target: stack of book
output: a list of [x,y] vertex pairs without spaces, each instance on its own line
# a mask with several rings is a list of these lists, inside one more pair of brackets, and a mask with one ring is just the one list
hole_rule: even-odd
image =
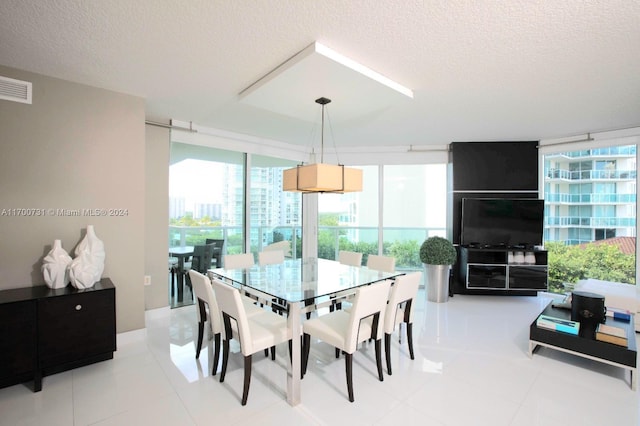
[[546,315],[540,315],[536,322],[536,326],[542,328],[563,332],[575,335],[578,335],[580,326],[579,322],[569,320],[550,316]]
[[626,332],[623,328],[617,327],[611,325],[603,324],[599,324],[596,333],[596,340],[607,342],[622,346],[627,346],[628,342]]
[[609,317],[626,322],[630,322],[631,316],[631,315],[630,311],[622,309],[610,307],[606,307],[606,316]]

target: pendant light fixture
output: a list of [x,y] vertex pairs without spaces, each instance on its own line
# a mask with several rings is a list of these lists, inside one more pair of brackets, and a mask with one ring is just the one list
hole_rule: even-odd
[[362,170],[346,167],[340,164],[336,165],[323,163],[324,145],[324,130],[325,106],[332,101],[324,96],[314,101],[322,106],[321,142],[320,163],[310,164],[302,164],[290,169],[284,170],[283,175],[283,190],[288,191],[308,193],[321,193],[326,192],[333,193],[356,192],[362,191]]

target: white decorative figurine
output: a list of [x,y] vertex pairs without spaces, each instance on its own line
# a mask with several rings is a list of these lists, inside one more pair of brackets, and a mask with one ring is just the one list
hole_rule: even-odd
[[75,257],[69,267],[69,275],[73,286],[79,289],[89,288],[95,285],[100,279],[104,270],[105,252],[103,242],[96,236],[93,225],[88,225],[86,234],[84,238],[78,245],[75,250]]
[[55,240],[52,248],[43,260],[43,264],[41,269],[44,277],[45,282],[51,289],[64,288],[69,282],[69,273],[68,268],[72,260],[68,253],[62,247],[61,240]]

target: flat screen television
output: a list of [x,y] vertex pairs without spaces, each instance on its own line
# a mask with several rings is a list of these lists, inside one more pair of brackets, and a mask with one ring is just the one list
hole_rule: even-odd
[[462,203],[461,238],[461,245],[466,246],[495,247],[518,247],[527,248],[543,244],[544,200],[534,199],[463,198]]

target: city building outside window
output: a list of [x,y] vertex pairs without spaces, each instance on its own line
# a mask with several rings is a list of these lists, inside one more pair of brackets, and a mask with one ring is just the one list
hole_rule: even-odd
[[562,293],[571,289],[578,280],[589,278],[635,284],[636,224],[636,145],[624,145],[549,154],[544,155],[545,246],[549,253],[549,291]]

